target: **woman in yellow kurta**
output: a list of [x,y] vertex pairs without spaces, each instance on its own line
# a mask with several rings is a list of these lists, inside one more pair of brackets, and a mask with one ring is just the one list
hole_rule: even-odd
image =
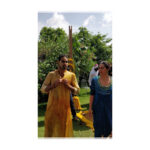
[[73,135],[72,122],[70,104],[70,92],[77,92],[79,91],[79,87],[77,82],[75,74],[66,70],[68,65],[68,60],[66,56],[62,55],[60,56],[59,57],[58,68],[59,69],[52,72],[49,72],[42,86],[41,91],[44,92],[48,92],[49,95],[48,102],[45,115],[45,137],[72,137]]

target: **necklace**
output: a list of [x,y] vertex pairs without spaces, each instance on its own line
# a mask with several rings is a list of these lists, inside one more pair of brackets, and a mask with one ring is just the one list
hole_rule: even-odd
[[109,77],[105,79],[100,77],[99,81],[102,86],[106,87],[110,86],[110,78]]

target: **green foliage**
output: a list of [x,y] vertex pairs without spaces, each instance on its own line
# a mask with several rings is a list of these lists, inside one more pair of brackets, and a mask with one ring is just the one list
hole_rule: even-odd
[[79,33],[74,34],[73,37],[73,55],[75,62],[76,69],[76,73],[79,79],[79,86],[81,86],[81,80],[84,79],[88,81],[88,79],[89,73],[91,69],[94,64],[94,63],[93,59],[92,61],[93,55],[92,51],[90,51],[90,40],[92,37],[92,36],[88,31],[86,28],[82,27],[79,28]]
[[52,40],[56,42],[59,41],[59,40],[67,37],[67,36],[64,30],[60,28],[54,29],[50,27],[49,28],[45,27],[44,26],[40,32],[40,39],[38,40],[45,42],[50,42],[48,41]]
[[38,89],[39,101],[43,101],[40,99],[45,99],[46,96],[41,93],[40,90],[40,89],[45,78],[48,73],[49,72],[55,70],[57,67],[58,56],[61,54],[67,54],[68,52],[68,38],[66,34],[62,29],[58,28],[56,29],[44,27],[41,31],[40,33],[40,37],[38,43]]
[[[88,79],[91,69],[95,63],[96,63],[100,60],[106,60],[110,62],[111,64],[112,60],[112,45],[108,45],[108,43],[112,41],[111,40],[110,38],[106,38],[106,35],[101,35],[99,32],[97,35],[93,35],[84,27],[80,27],[78,33],[74,33],[73,36],[73,57],[75,65],[75,72],[79,82],[80,87],[81,85],[82,78],[86,80],[88,85]],[[57,59],[58,55],[63,54],[68,54],[69,52],[69,44],[68,37],[64,30],[60,28],[55,29],[50,27],[49,28],[45,27],[43,27],[41,31],[39,36],[38,47],[38,87],[39,101],[43,101],[40,99],[45,99],[45,97],[40,91],[41,86],[45,78],[49,71],[55,70],[57,67]]]
[[95,55],[97,60],[107,60],[111,58],[112,52],[112,47],[108,45],[109,41],[110,43],[111,41],[110,37],[109,39],[106,39],[106,35],[101,35],[99,32],[96,36],[95,34],[91,40],[91,49],[95,50],[93,51]]

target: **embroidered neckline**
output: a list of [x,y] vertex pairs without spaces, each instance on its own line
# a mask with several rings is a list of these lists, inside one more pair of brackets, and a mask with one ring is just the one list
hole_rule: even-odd
[[67,70],[64,71],[64,75],[62,76],[60,75],[59,70],[57,70],[57,74],[61,77],[59,78],[64,78],[65,74],[66,74]]
[[100,82],[100,76],[98,76],[98,83],[100,87],[106,89],[110,88],[110,87],[112,84],[112,79],[109,86],[102,86]]

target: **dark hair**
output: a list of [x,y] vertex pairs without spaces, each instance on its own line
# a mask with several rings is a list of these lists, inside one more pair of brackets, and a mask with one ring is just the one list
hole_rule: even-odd
[[68,58],[67,55],[63,54],[59,55],[58,59],[60,62],[61,58],[65,57]]
[[110,76],[112,76],[112,67],[111,65],[108,73]]
[[109,64],[105,61],[101,61],[100,64],[102,64],[106,67],[105,68],[109,70],[110,68]]
[[108,68],[108,75],[112,76],[112,66],[111,66],[105,61],[101,61],[99,65],[102,64],[104,65],[107,70]]
[[94,68],[95,71],[99,70],[98,69],[98,67]]
[[100,60],[99,60],[98,63],[99,66],[102,61]]

